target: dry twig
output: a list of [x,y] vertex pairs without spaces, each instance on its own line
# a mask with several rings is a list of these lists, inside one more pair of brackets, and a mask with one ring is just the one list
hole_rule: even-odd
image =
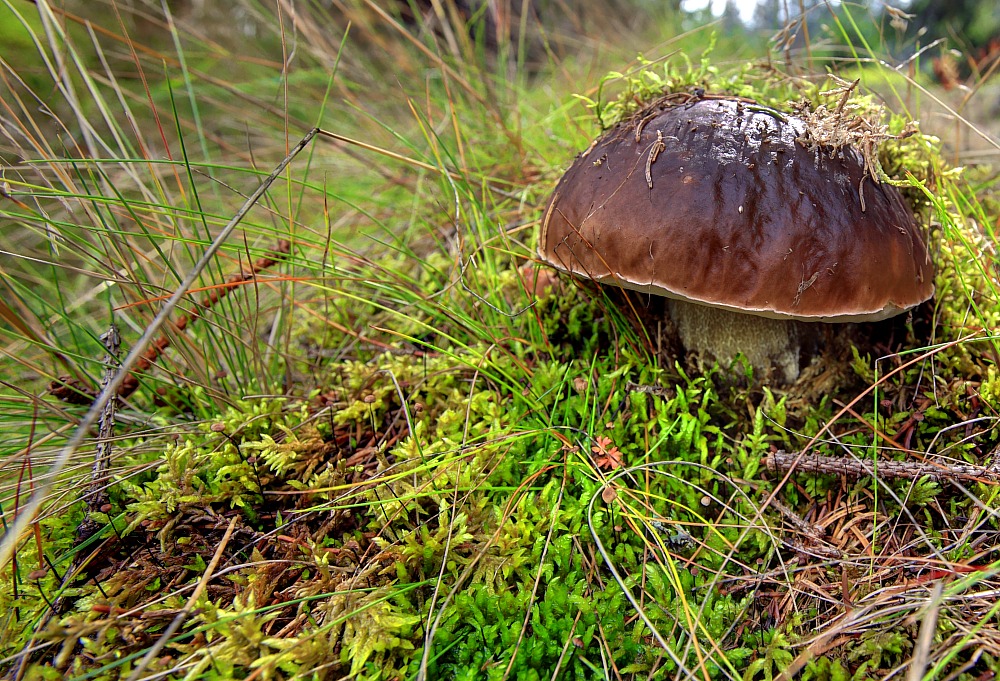
[[301,139],[286,156],[247,198],[243,204],[204,250],[191,270],[177,286],[173,292],[150,322],[135,346],[122,360],[113,380],[104,388],[81,419],[73,435],[51,461],[47,474],[24,504],[13,523],[8,523],[6,533],[0,541],[0,567],[11,560],[24,533],[51,492],[63,470],[96,423],[107,401],[118,398],[122,385],[143,354],[143,348],[150,344],[175,308],[236,228],[285,169],[319,132],[319,128],[314,128]]
[[841,475],[851,478],[877,476],[883,479],[916,479],[924,477],[939,481],[965,481],[1000,482],[1000,468],[993,464],[989,466],[981,466],[952,462],[924,462],[916,461],[868,460],[827,456],[810,453],[790,453],[780,450],[767,455],[766,464],[769,471],[776,472],[794,471],[820,474]]
[[[96,458],[94,463],[90,488],[88,492],[88,513],[98,510],[107,502],[107,494],[105,490],[105,477],[109,469],[111,454],[111,441],[114,429],[117,400],[108,400],[100,416]],[[107,386],[113,379],[116,371],[121,338],[116,325],[112,323],[107,332],[100,337],[107,351],[104,361],[105,367],[105,374],[102,384],[102,388]]]
[[666,398],[667,399],[673,399],[676,395],[675,390],[671,387],[665,387],[639,384],[628,380],[625,389],[629,392],[635,392],[649,394]]

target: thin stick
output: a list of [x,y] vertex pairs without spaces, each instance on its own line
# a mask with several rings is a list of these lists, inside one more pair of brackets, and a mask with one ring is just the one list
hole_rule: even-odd
[[645,176],[649,189],[653,189],[653,182],[651,172],[651,168],[660,154],[666,147],[663,136],[662,131],[657,130],[657,137],[650,149],[647,159],[645,170]]
[[[106,476],[110,468],[111,446],[118,400],[112,399],[106,401],[99,420],[97,451],[92,472],[91,485],[87,493],[88,519],[92,512],[98,511],[108,498],[105,488],[106,484]],[[117,327],[113,322],[106,333],[101,336],[101,340],[105,346],[107,353],[104,359],[105,371],[103,386],[106,387],[114,378],[121,338]]]
[[649,394],[662,397],[669,399],[673,399],[676,395],[675,390],[671,387],[665,387],[650,385],[639,384],[632,381],[628,381],[625,388],[627,392],[633,392]]
[[[809,449],[850,409],[891,377],[905,370],[912,365],[922,361],[941,351],[954,346],[970,338],[961,338],[933,347],[890,371],[857,395],[846,405],[837,412],[809,441],[803,450],[798,454],[798,458],[804,458]],[[756,523],[762,516],[764,512],[777,497],[781,490],[791,477],[793,469],[788,469],[762,504],[755,512],[748,527],[742,531],[737,540],[737,544],[743,540],[749,531],[749,527]]]
[[924,477],[939,481],[972,480],[983,482],[1000,482],[1000,469],[995,466],[978,466],[969,464],[945,462],[928,462],[881,460],[877,461],[861,459],[828,456],[810,453],[790,453],[780,450],[767,455],[766,462],[768,470],[778,473],[788,471],[822,474],[841,475],[851,478],[859,478],[869,476],[885,479],[916,479]]
[[89,433],[109,400],[116,399],[120,388],[131,371],[176,306],[242,220],[289,164],[311,141],[318,133],[318,128],[314,128],[302,138],[299,142],[250,196],[212,242],[160,311],[152,320],[142,336],[122,362],[114,378],[104,389],[81,420],[74,434],[56,457],[48,473],[39,480],[39,485],[8,529],[0,543],[0,566],[6,565],[14,554],[21,535],[33,521],[37,512],[49,494],[62,471]]

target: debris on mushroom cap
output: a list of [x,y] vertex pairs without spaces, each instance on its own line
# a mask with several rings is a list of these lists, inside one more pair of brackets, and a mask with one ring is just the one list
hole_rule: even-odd
[[917,224],[898,191],[888,183],[877,183],[867,174],[863,157],[851,146],[809,148],[800,142],[806,130],[802,120],[745,100],[692,96],[687,102],[661,101],[607,132],[574,162],[557,186],[544,215],[539,246],[540,258],[561,269],[600,282],[729,310],[780,319],[837,322],[887,319],[928,299],[933,295],[933,268]]

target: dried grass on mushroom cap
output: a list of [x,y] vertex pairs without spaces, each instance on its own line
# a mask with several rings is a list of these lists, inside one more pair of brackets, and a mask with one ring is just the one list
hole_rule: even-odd
[[811,102],[802,100],[792,106],[800,118],[805,122],[806,132],[795,140],[811,151],[822,149],[837,150],[844,147],[855,147],[864,159],[866,175],[878,184],[889,179],[882,168],[878,156],[881,143],[891,139],[903,139],[918,132],[917,121],[909,121],[899,135],[890,134],[888,125],[884,123],[886,113],[883,106],[863,99],[852,99],[852,94],[860,80],[850,82],[832,75],[838,87],[819,92],[820,96],[840,95],[839,101],[832,110],[825,103],[814,108]]

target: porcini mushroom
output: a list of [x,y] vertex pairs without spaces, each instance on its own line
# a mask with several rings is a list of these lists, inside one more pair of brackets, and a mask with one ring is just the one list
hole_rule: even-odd
[[897,188],[872,176],[860,152],[848,145],[833,148],[806,144],[806,122],[746,100],[681,95],[665,99],[609,130],[576,159],[557,185],[544,214],[539,243],[539,258],[562,270],[597,282],[670,298],[669,309],[684,347],[726,365],[740,352],[762,373],[776,369],[785,382],[795,381],[800,367],[798,329],[802,322],[850,322],[884,320],[911,308],[933,296],[933,269],[921,232]]

